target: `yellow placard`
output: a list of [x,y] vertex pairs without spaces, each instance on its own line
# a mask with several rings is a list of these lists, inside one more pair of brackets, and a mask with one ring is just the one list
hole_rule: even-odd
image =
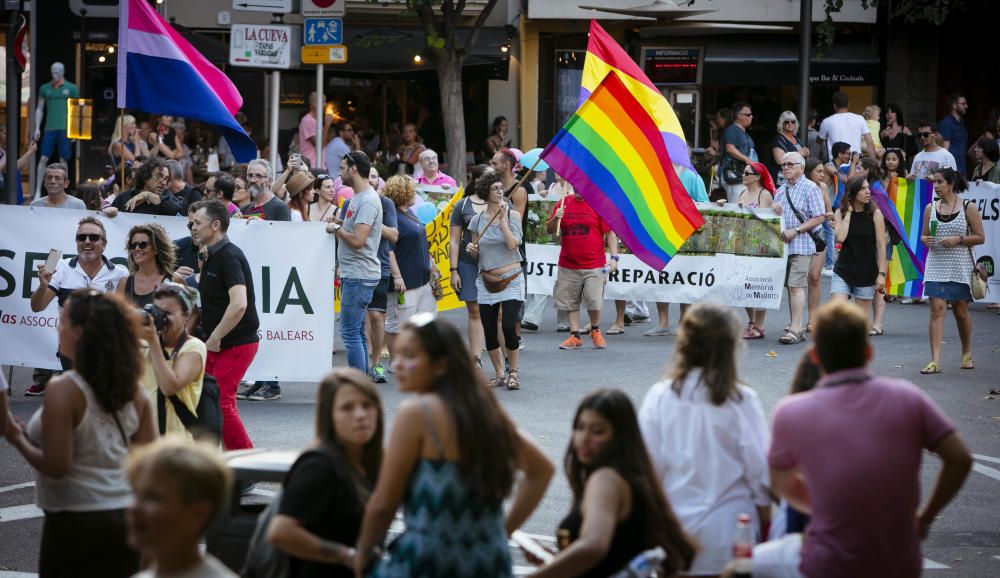
[[301,46],[301,60],[302,64],[343,64],[347,62],[348,56],[348,50],[346,45],[312,45],[312,46]]

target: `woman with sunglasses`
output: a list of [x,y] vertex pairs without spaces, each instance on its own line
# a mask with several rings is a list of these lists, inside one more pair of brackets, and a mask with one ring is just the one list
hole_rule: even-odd
[[[742,207],[747,207],[751,209],[764,208],[770,208],[772,204],[775,186],[765,165],[759,162],[754,162],[746,166],[743,175],[743,182],[746,188],[737,199],[737,204]],[[744,329],[742,337],[746,339],[760,339],[765,337],[764,323],[767,310],[762,308],[748,308],[746,310],[749,320],[748,326]]]
[[176,260],[174,245],[164,228],[155,222],[132,227],[127,238],[126,248],[128,255],[129,276],[117,287],[116,292],[141,309],[152,302],[154,290],[162,282],[169,281],[175,268]]
[[204,342],[188,333],[188,323],[199,299],[197,289],[171,282],[163,282],[152,292],[153,304],[162,316],[165,324],[158,325],[153,315],[145,315],[139,334],[146,344],[142,348],[144,365],[141,383],[149,396],[153,410],[153,418],[160,435],[175,434],[193,440],[193,433],[186,428],[178,416],[175,403],[183,405],[189,413],[196,415],[198,403],[201,397],[208,350]]
[[315,200],[310,206],[309,211],[309,221],[331,222],[337,214],[338,210],[334,200],[334,178],[325,173],[320,173],[312,184],[315,190],[314,196]]
[[50,379],[42,405],[25,426],[18,421],[8,422],[4,436],[35,470],[37,504],[45,513],[38,559],[40,577],[125,578],[139,572],[140,554],[128,547],[124,513],[134,498],[123,468],[130,446],[149,443],[156,438],[148,398],[138,385],[142,368],[138,334],[138,319],[133,307],[122,298],[89,288],[72,292],[61,310],[58,327],[60,352],[70,360],[74,368]]
[[807,158],[811,155],[809,149],[798,141],[797,133],[799,126],[796,115],[792,111],[786,110],[779,116],[777,127],[777,135],[772,143],[770,159],[765,156],[765,160],[774,162],[765,162],[778,187],[784,184],[785,180],[779,165],[787,152],[798,152]]
[[[403,506],[406,530],[389,547],[389,557],[380,561],[370,575],[378,578],[412,576],[467,578],[512,577],[508,538],[531,515],[543,496],[555,468],[532,440],[517,428],[476,369],[456,327],[427,313],[413,316],[396,339],[397,355],[392,362],[401,392],[412,394],[399,405],[394,417],[377,484],[367,506],[357,547],[356,576],[367,575],[368,566],[378,560],[378,550],[399,507]],[[502,504],[510,496],[506,515]]]

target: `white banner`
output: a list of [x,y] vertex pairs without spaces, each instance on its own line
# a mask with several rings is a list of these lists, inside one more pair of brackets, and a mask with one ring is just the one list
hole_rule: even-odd
[[[778,218],[769,208],[756,211],[757,219],[731,205],[724,208],[703,203],[698,205],[707,222],[702,232],[692,236],[663,271],[656,271],[631,254],[622,254],[617,273],[610,274],[604,298],[679,303],[694,303],[708,300],[735,306],[776,309],[781,305],[787,260],[783,244],[777,238]],[[560,249],[559,245],[530,243],[526,245],[527,259],[527,292],[533,294],[551,295],[556,281]],[[539,203],[535,206],[529,205],[529,239],[555,240],[541,232],[552,208],[552,203]]]
[[[246,378],[317,382],[330,370],[334,333],[333,301],[334,297],[333,275],[335,252],[333,237],[325,233],[323,224],[233,220],[229,229],[229,237],[247,256],[254,276],[255,302],[260,320],[260,348]],[[58,209],[1,206],[0,214],[0,363],[52,369],[60,368],[56,357],[58,309],[55,300],[44,312],[32,313],[30,306],[30,294],[37,285],[37,264],[43,264],[51,248],[63,250],[64,258],[76,254],[75,235],[79,219],[92,212]],[[164,226],[173,240],[188,236],[187,218],[123,214],[113,219],[99,216],[107,229],[108,241],[105,256],[117,263],[126,265],[125,246],[127,233],[133,225],[154,221]]]
[[983,263],[989,275],[988,282],[988,292],[983,302],[1000,303],[1000,279],[996,275],[996,262],[1000,257],[1000,185],[987,182],[980,183],[970,182],[968,191],[960,195],[964,199],[974,201],[977,205],[982,218],[985,236],[985,243],[974,248],[974,252],[977,263]]

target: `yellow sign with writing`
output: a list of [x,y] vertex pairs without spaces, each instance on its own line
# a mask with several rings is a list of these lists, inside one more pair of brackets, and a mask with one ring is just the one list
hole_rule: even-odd
[[314,46],[301,46],[301,60],[302,64],[343,64],[347,62],[348,56],[348,50],[346,45],[314,45]]

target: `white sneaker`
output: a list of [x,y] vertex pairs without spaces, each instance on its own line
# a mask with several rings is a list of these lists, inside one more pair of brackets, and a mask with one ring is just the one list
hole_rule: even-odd
[[824,268],[821,274],[824,277],[832,277],[833,273],[833,270],[831,269]]

